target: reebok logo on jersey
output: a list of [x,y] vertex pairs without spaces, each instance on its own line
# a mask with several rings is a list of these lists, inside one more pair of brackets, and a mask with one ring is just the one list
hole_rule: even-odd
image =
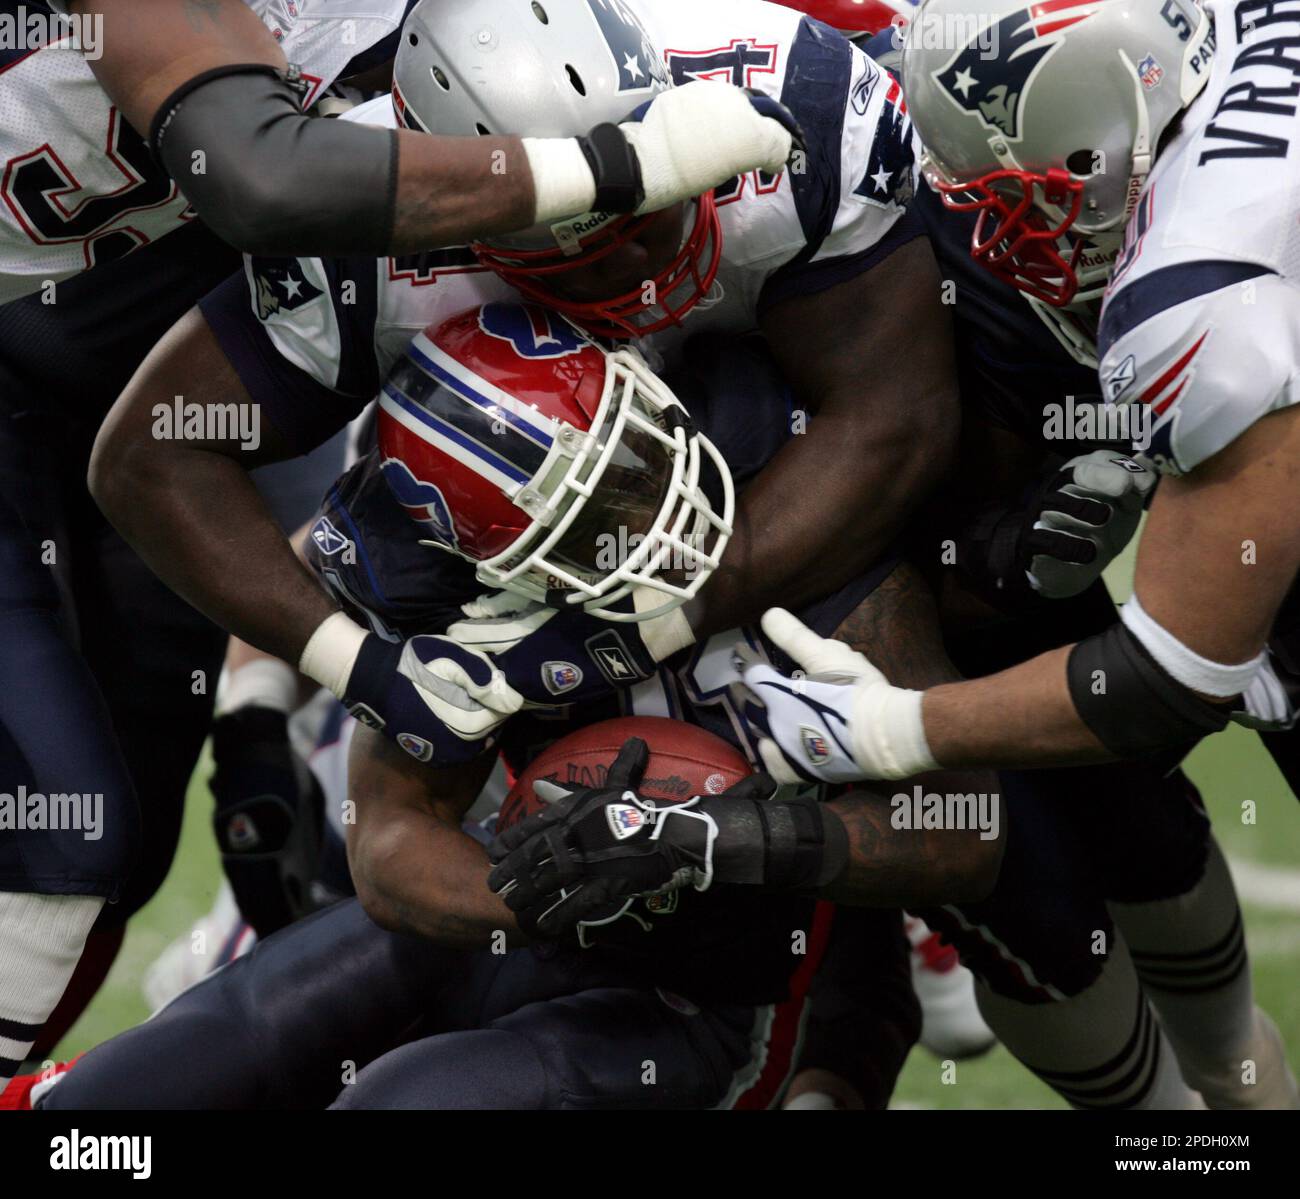
[[646,677],[636,666],[633,659],[618,633],[612,630],[589,638],[585,644],[589,654],[607,680],[615,686],[622,686]]

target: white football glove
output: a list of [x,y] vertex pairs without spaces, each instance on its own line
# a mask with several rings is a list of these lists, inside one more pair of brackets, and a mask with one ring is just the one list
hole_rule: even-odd
[[744,683],[734,693],[745,719],[760,736],[759,750],[767,772],[781,784],[810,780],[839,783],[868,779],[901,779],[938,767],[927,745],[921,713],[922,692],[893,687],[868,659],[842,642],[818,636],[786,610],[770,609],[762,619],[763,634],[802,668],[796,677],[785,676],[741,646],[736,647],[737,665]]
[[794,147],[794,118],[770,97],[754,96],[734,85],[713,81],[700,81],[672,88],[653,99],[641,122],[631,121],[619,125],[639,159],[645,197],[637,213],[652,212],[705,193],[733,177],[759,168],[772,174],[783,171]]
[[1276,673],[1273,654],[1269,651],[1254,678],[1242,695],[1245,710],[1232,712],[1231,719],[1234,723],[1262,732],[1290,730],[1296,724],[1297,712],[1288,689]]

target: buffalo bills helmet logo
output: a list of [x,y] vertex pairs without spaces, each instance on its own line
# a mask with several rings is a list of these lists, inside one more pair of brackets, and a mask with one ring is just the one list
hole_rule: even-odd
[[649,35],[636,14],[625,0],[586,0],[605,39],[618,72],[619,92],[643,91],[668,85],[666,69]]
[[458,538],[451,512],[440,490],[436,485],[416,479],[406,464],[399,459],[389,458],[382,463],[381,470],[386,483],[394,496],[411,517],[429,528],[434,539],[452,550],[458,547]]
[[529,359],[557,359],[577,353],[591,344],[589,339],[559,315],[539,306],[502,303],[484,304],[479,315],[479,327],[488,335],[510,342],[520,356]]
[[1019,137],[1022,100],[1033,72],[1061,43],[1060,38],[1044,39],[1087,18],[1096,7],[1095,0],[1047,0],[1015,11],[968,42],[934,77],[952,101],[965,111],[979,114],[986,127],[998,129],[1011,140]]

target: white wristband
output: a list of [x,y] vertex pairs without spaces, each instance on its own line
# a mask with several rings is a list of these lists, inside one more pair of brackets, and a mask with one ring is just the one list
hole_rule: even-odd
[[[656,663],[662,662],[675,653],[694,644],[696,638],[682,607],[678,606],[665,614],[637,623],[637,628],[643,643]],[[665,600],[665,594],[649,587],[637,586],[633,591],[634,608],[638,612],[649,611],[662,606]]]
[[299,664],[300,672],[327,688],[342,700],[347,684],[360,649],[368,634],[344,613],[336,612],[322,622],[312,635],[304,649]]
[[288,714],[297,706],[298,676],[294,669],[279,659],[259,658],[245,664],[225,676],[218,698],[215,715],[222,716],[247,706],[263,707]]
[[864,685],[860,683],[856,688],[851,711],[850,727],[854,757],[860,766],[870,768],[871,776],[894,780],[940,768],[931,752],[926,738],[922,713],[923,692],[892,687],[886,684]]
[[523,138],[522,142],[533,175],[536,203],[534,224],[549,223],[588,212],[595,202],[596,186],[592,170],[577,140],[573,138]]

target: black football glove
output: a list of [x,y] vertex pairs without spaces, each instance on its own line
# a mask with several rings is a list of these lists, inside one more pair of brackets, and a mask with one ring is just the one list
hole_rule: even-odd
[[645,742],[635,737],[624,744],[602,787],[567,792],[543,780],[535,788],[550,806],[500,834],[488,848],[493,867],[488,884],[516,914],[521,930],[531,937],[557,937],[583,925],[608,922],[637,897],[689,887],[704,891],[715,881],[755,884],[786,891],[819,887],[839,873],[847,857],[847,839],[842,825],[813,799],[774,802],[776,784],[764,774],[750,775],[722,794],[662,805],[637,793],[650,754]]
[[226,874],[242,915],[263,938],[313,910],[312,883],[318,873],[323,835],[323,796],[317,780],[289,743],[286,714],[268,708],[248,706],[216,719],[212,730],[215,771],[209,785],[217,805],[213,823]]

